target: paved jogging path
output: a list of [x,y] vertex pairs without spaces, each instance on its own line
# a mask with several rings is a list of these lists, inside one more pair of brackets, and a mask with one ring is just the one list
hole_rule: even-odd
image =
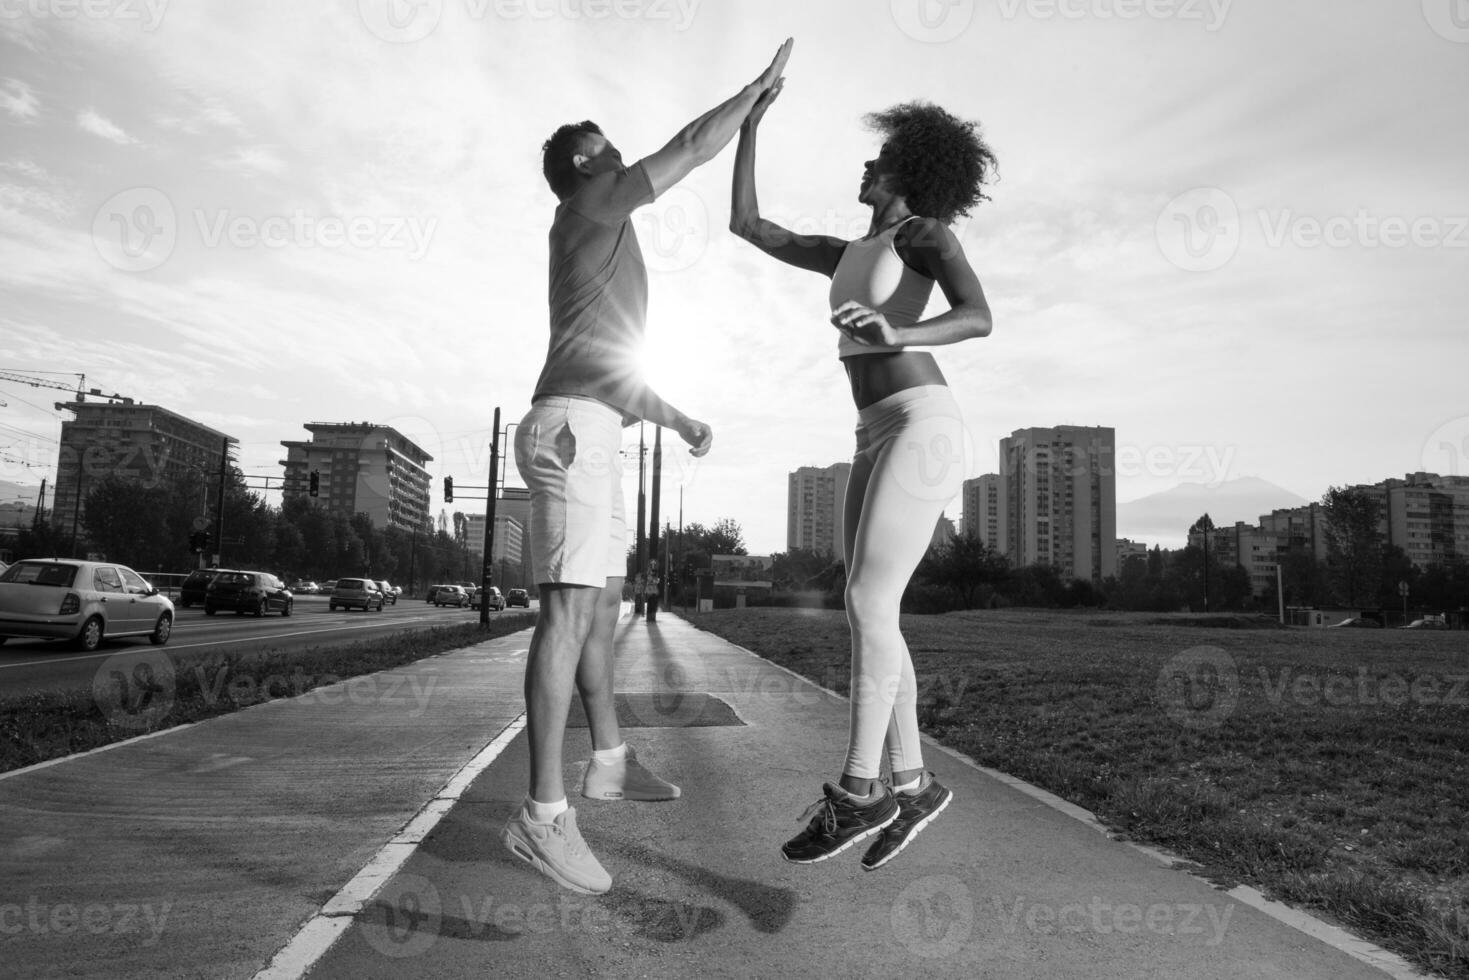
[[[520,692],[529,631],[0,781],[0,973],[8,977],[410,978],[497,977],[779,977],[809,975],[1041,978],[1372,980],[1415,976],[1399,960],[1303,916],[1298,927],[1261,911],[1249,891],[1223,893],[1131,845],[1111,840],[1075,809],[928,744],[928,763],[957,794],[950,808],[898,858],[875,873],[860,870],[858,848],[814,867],[785,864],[777,851],[841,760],[848,703],[664,611],[655,625],[625,615],[617,631],[620,712],[641,760],[683,787],[683,800],[652,805],[573,799],[584,835],[615,879],[612,892],[596,898],[563,891],[502,851],[497,832],[525,791],[526,763]],[[577,727],[568,736],[568,784],[574,795],[588,734]]]

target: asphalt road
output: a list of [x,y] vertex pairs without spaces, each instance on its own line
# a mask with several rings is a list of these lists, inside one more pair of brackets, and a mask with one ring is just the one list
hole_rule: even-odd
[[[238,652],[252,649],[286,651],[307,648],[334,641],[365,639],[418,628],[477,622],[479,610],[438,607],[418,599],[401,599],[379,611],[342,610],[328,611],[327,596],[298,595],[290,618],[276,613],[260,618],[223,613],[210,617],[199,607],[177,608],[172,636],[163,648],[179,664],[225,650]],[[82,653],[64,643],[12,638],[0,646],[0,696],[63,689],[90,689],[95,671],[105,660],[131,648],[150,649],[146,636],[107,641],[96,653]],[[522,610],[517,608],[504,611],[511,614]],[[505,614],[491,610],[491,617]]]

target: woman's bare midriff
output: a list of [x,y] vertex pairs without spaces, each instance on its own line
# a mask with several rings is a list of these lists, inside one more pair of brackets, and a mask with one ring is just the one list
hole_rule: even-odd
[[946,381],[932,355],[922,351],[899,351],[854,355],[841,359],[848,374],[856,407],[862,409],[898,392],[911,388],[928,385],[946,385]]

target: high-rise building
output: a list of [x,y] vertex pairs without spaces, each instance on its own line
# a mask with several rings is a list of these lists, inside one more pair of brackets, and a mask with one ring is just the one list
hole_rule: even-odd
[[396,527],[406,531],[425,528],[430,522],[430,478],[424,464],[434,458],[392,427],[363,423],[309,423],[303,426],[313,437],[307,441],[282,441],[288,452],[281,464],[285,470],[285,497],[308,497],[311,473],[318,474],[318,497],[310,498],[334,514],[367,514],[378,528]]
[[[111,401],[73,401],[56,403],[56,407],[74,416],[62,422],[53,507],[56,526],[80,525],[85,513],[85,498],[95,484],[108,475],[145,483],[198,480],[201,489],[211,480],[217,480],[228,446],[237,439],[158,406],[139,403],[127,397]],[[209,502],[201,497],[201,514]]]
[[851,463],[841,462],[825,467],[802,467],[788,475],[788,516],[787,549],[799,548],[840,557],[843,553],[843,510],[845,494],[851,471]]
[[1013,566],[1044,564],[1053,567],[1061,577],[1085,579],[1097,583],[1116,573],[1116,502],[1115,431],[1109,427],[1060,426],[1017,430],[1001,441],[1000,460],[1004,491],[1000,509],[1004,549]]
[[961,519],[962,533],[967,536],[978,538],[989,548],[1001,552],[1005,550],[1002,519],[1004,496],[1002,478],[997,474],[986,474],[964,481],[962,491],[962,510]]
[[[526,488],[504,487],[496,501],[495,529],[492,550],[494,564],[507,563],[506,575],[515,580],[508,587],[527,587],[532,577],[532,569],[529,545],[529,492]],[[485,518],[483,512],[466,514],[466,544],[471,553],[482,561]],[[496,585],[502,585],[497,570]]]
[[1469,476],[1447,476],[1419,472],[1406,474],[1404,479],[1389,479],[1380,484],[1385,498],[1385,543],[1401,548],[1412,563],[1420,569],[1435,564],[1444,565],[1469,556]]

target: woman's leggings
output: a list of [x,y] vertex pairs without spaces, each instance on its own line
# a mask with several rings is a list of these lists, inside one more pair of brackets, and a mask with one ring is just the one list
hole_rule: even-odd
[[844,774],[860,778],[878,779],[885,746],[891,773],[923,768],[917,719],[917,691],[912,661],[898,625],[900,602],[908,581],[930,545],[939,517],[963,485],[967,439],[958,407],[947,385],[931,385],[905,389],[860,410],[856,432],[857,444],[845,500],[843,532],[847,575],[845,602],[852,638],[850,731]]

